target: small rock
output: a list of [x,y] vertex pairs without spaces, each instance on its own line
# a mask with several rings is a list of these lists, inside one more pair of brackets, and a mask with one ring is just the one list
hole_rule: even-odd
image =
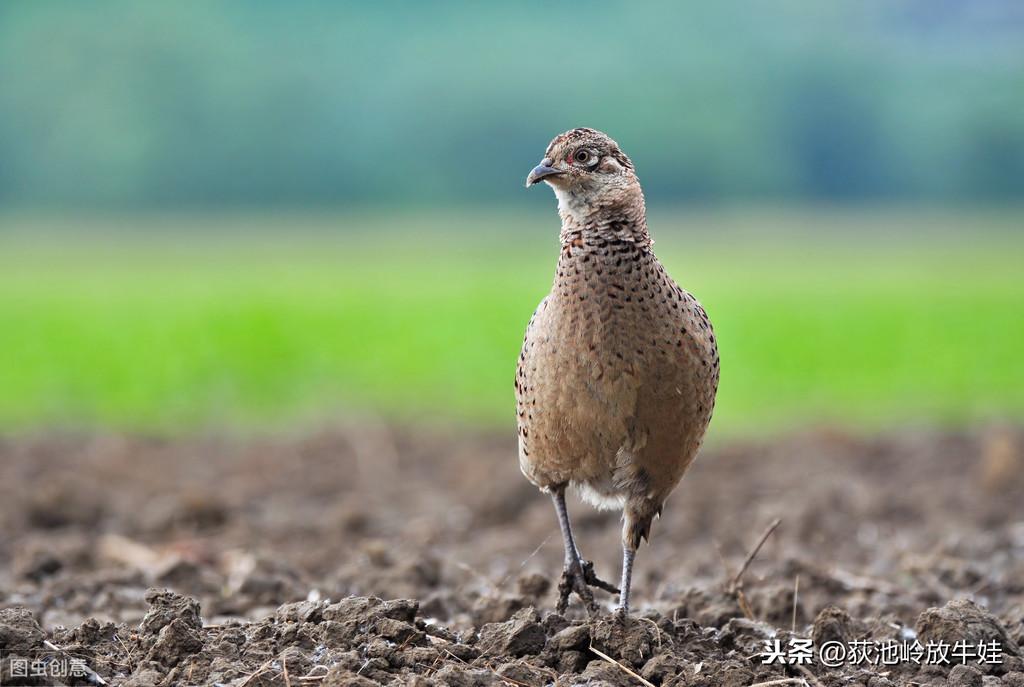
[[509,620],[503,623],[489,623],[481,629],[478,647],[481,652],[494,655],[512,656],[517,657],[539,653],[544,648],[546,637],[544,627],[540,624],[537,612],[531,607],[518,612]]
[[584,650],[589,646],[591,637],[589,625],[583,624],[569,626],[553,635],[548,643],[549,647],[556,652],[571,650]]

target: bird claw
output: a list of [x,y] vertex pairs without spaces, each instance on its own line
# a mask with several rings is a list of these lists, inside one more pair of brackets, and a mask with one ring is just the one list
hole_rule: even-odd
[[558,613],[564,614],[567,610],[571,594],[575,592],[584,604],[589,616],[594,617],[598,611],[598,606],[595,601],[591,586],[613,593],[618,593],[618,588],[598,578],[594,571],[592,562],[581,560],[569,565],[564,568],[558,587],[559,593],[559,599],[556,609]]
[[594,571],[594,566],[593,562],[585,560],[580,561],[585,580],[588,585],[593,586],[613,594],[620,594],[620,588],[599,578]]

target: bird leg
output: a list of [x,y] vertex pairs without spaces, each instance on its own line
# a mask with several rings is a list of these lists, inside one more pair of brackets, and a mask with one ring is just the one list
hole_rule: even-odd
[[584,603],[590,615],[596,614],[597,608],[590,586],[614,593],[619,593],[618,588],[598,578],[594,571],[592,562],[583,560],[576,545],[572,532],[565,501],[565,487],[563,485],[552,490],[552,496],[562,534],[565,551],[565,563],[559,586],[559,600],[555,610],[561,614],[567,610],[571,594],[575,592]]
[[651,500],[627,502],[624,512],[622,540],[623,552],[623,559],[619,605],[615,612],[616,618],[624,621],[628,616],[633,565],[637,549],[643,539],[649,539],[652,522],[654,518],[660,511],[660,506],[656,506]]
[[627,544],[623,546],[623,557],[622,572],[620,588],[619,605],[615,613],[618,618],[623,620],[628,616],[629,610],[629,602],[631,583],[633,564],[636,552],[636,548]]

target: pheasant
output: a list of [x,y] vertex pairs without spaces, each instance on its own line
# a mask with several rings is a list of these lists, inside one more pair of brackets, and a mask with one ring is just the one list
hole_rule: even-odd
[[[632,162],[606,133],[578,127],[554,138],[525,182],[528,187],[542,181],[554,189],[561,219],[560,250],[552,289],[538,306],[528,325],[518,362],[515,382],[520,467],[525,477],[553,499],[565,549],[565,563],[559,587],[558,611],[564,613],[574,592],[592,615],[597,609],[591,586],[619,594],[618,615],[628,616],[633,562],[641,540],[650,538],[651,523],[698,453],[714,407],[720,367],[715,336],[704,308],[671,279],[653,252],[646,220],[644,197]],[[621,582],[618,588],[600,579],[576,547],[564,497],[568,486],[578,491],[583,500],[600,509],[623,509]]]

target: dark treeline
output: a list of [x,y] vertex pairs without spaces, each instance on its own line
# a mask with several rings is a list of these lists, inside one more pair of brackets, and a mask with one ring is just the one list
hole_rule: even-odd
[[394,202],[450,204],[512,197],[553,133],[578,124],[603,128],[618,139],[635,159],[649,195],[657,200],[904,201],[970,202],[1024,199],[1024,5],[1017,0],[787,1],[772,3],[481,3],[468,1],[438,3],[210,2],[5,3],[0,6],[0,202],[5,207],[311,205]]

